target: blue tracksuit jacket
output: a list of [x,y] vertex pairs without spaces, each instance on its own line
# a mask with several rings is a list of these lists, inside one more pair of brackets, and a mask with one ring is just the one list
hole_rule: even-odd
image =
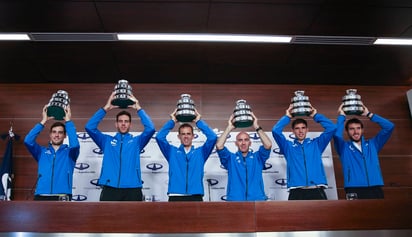
[[92,116],[86,125],[85,129],[97,145],[104,153],[100,176],[98,184],[101,185],[117,188],[141,188],[142,184],[140,162],[140,152],[148,143],[155,132],[155,128],[153,123],[143,109],[141,109],[136,113],[139,116],[144,127],[144,131],[138,136],[134,136],[129,133],[123,134],[117,133],[113,136],[103,133],[97,129],[98,125],[102,120],[106,114],[105,110],[101,108]]
[[327,180],[322,161],[322,154],[331,140],[336,128],[335,124],[330,120],[321,114],[317,113],[313,118],[315,122],[320,123],[325,130],[320,136],[312,139],[306,138],[301,144],[296,138],[293,142],[286,139],[282,132],[285,126],[290,123],[291,119],[285,115],[276,123],[272,130],[272,134],[280,149],[280,153],[283,154],[287,162],[287,188],[296,187],[301,187],[319,185],[327,185]]
[[268,150],[261,146],[257,152],[249,152],[245,158],[239,150],[235,153],[230,152],[225,146],[222,150],[218,150],[218,154],[222,165],[227,169],[228,173],[227,196],[227,201],[262,201],[267,200],[264,190],[264,185],[262,175],[262,170],[264,169],[266,160],[270,157],[270,149]]
[[361,152],[357,147],[353,145],[352,141],[345,141],[343,137],[343,133],[346,116],[342,115],[339,115],[337,121],[337,129],[334,138],[334,145],[336,150],[339,155],[342,166],[344,178],[344,187],[357,187],[380,186],[384,186],[378,155],[378,153],[390,137],[394,129],[394,124],[388,120],[385,119],[374,113],[370,121],[377,123],[381,128],[378,134],[374,137],[368,140],[367,140],[362,136],[361,140],[362,148]]
[[171,145],[166,138],[170,130],[174,128],[175,124],[174,120],[169,120],[156,135],[156,141],[162,153],[168,162],[169,166],[169,171],[168,194],[202,195],[204,195],[203,179],[204,173],[204,165],[212,151],[216,142],[217,138],[216,134],[208,126],[203,120],[199,120],[196,124],[199,129],[206,135],[207,139],[205,143],[201,146],[196,148],[192,147],[190,151],[186,154],[184,147],[182,144],[178,147]]
[[36,138],[45,127],[40,123],[36,124],[33,129],[29,132],[25,138],[24,143],[27,148],[34,158],[38,163],[38,174],[35,195],[48,194],[72,194],[72,187],[74,167],[80,151],[80,147],[76,132],[75,124],[71,121],[67,121],[65,124],[66,128],[66,133],[69,139],[69,145],[63,143],[56,152],[50,143],[47,147],[41,146],[36,142]]

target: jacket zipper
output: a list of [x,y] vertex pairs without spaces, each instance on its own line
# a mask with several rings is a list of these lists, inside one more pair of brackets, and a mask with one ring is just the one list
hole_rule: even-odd
[[305,153],[304,149],[303,144],[301,144],[302,152],[303,152],[304,164],[306,179],[306,186],[310,186],[308,184],[308,177],[307,166]]
[[56,156],[56,152],[54,152],[53,158],[52,169],[51,182],[50,186],[51,184],[50,191],[51,189],[51,194],[53,194],[53,187],[54,173],[54,169]]
[[248,200],[248,171],[247,166],[246,157],[243,157],[242,155],[243,161],[243,163],[245,167],[245,176],[246,174],[245,181],[246,185],[245,190],[245,200]]
[[362,157],[364,164],[366,177],[368,186],[370,186],[369,178],[368,171],[366,163],[366,160],[362,152]]
[[120,187],[120,182],[122,170],[122,153],[123,139],[123,135],[124,137],[123,133],[121,136],[120,151],[119,160],[120,158],[119,163],[119,170],[118,185],[116,186]]
[[186,153],[185,159],[186,157],[186,189],[185,187],[186,191],[186,195],[188,192],[188,177],[189,167],[189,163],[188,158]]

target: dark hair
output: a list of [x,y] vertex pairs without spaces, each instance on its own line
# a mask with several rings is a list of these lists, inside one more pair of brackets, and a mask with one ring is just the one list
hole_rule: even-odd
[[131,114],[129,112],[125,111],[123,111],[119,112],[116,116],[116,121],[118,121],[119,116],[126,115],[129,117],[129,121],[131,122]]
[[52,132],[52,129],[56,127],[63,127],[64,134],[66,134],[66,128],[64,123],[60,122],[56,122],[52,124],[50,128],[50,132]]
[[292,129],[294,129],[294,128],[297,124],[301,124],[303,123],[307,128],[307,122],[306,120],[301,118],[298,118],[294,120],[291,125]]
[[349,120],[348,120],[345,125],[345,130],[347,131],[350,124],[360,124],[362,129],[363,129],[364,126],[363,125],[362,121],[357,118],[353,118]]
[[193,126],[187,123],[183,123],[185,124],[180,125],[178,131],[179,135],[180,134],[181,128],[190,128],[193,134]]

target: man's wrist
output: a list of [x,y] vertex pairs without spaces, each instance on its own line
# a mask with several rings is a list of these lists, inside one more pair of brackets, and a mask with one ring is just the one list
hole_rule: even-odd
[[256,132],[260,132],[258,131],[262,130],[264,129],[260,126],[254,130],[256,130]]

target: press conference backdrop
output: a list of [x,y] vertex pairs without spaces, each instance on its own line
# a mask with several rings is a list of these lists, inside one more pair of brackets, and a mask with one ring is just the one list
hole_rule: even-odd
[[[86,132],[78,132],[78,136],[80,143],[80,155],[77,161],[73,179],[73,201],[86,201],[90,202],[99,201],[101,189],[97,184],[100,172],[103,155],[101,151]],[[156,133],[141,153],[140,159],[141,163],[143,186],[143,193],[145,201],[167,201],[168,173],[168,164],[157,145],[154,139]],[[269,200],[287,200],[288,196],[286,174],[286,162],[283,155],[279,154],[279,149],[270,132],[266,132],[269,137],[272,141],[272,151],[270,157],[267,161],[263,173],[263,177],[265,188],[265,192]],[[227,172],[221,165],[215,148],[206,163],[204,169],[204,201],[226,201],[226,196]],[[331,145],[329,144],[322,155],[322,159],[327,177],[328,185],[326,192],[329,200],[338,200],[332,156]],[[234,153],[237,149],[235,142],[235,138],[238,132],[232,132],[228,138],[226,144],[227,148]],[[206,139],[203,133],[195,128],[195,137],[192,144],[197,147],[202,145]],[[251,150],[256,151],[261,144],[260,139],[255,131],[249,133],[252,141]],[[177,132],[170,132],[167,137],[168,141],[175,146],[179,146],[180,142],[177,136]],[[320,135],[320,132],[309,132],[308,137],[312,138]],[[286,132],[283,134],[291,140],[292,138],[292,133]],[[222,132],[215,129],[216,133],[219,137]],[[140,135],[136,132],[132,132],[133,136]],[[114,135],[113,131],[105,134]]]

